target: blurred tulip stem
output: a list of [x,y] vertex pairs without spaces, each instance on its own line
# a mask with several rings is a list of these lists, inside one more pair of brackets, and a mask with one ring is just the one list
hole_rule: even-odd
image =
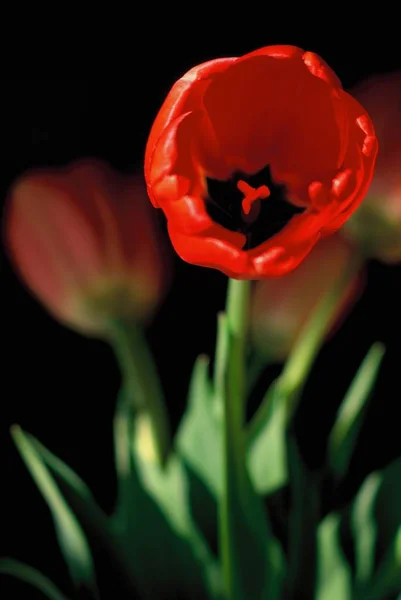
[[169,422],[163,392],[155,363],[141,328],[137,323],[126,321],[113,321],[111,328],[111,343],[118,361],[122,375],[122,386],[129,398],[135,411],[148,420],[149,428],[151,433],[155,457],[160,466],[164,467],[168,456],[171,444]]
[[356,248],[351,259],[346,265],[339,277],[334,280],[331,287],[320,299],[317,307],[301,331],[279,377],[280,387],[283,391],[286,398],[287,408],[287,423],[290,421],[296,409],[298,400],[318,354],[324,342],[325,337],[342,300],[351,283],[360,270],[364,261],[363,257]]
[[239,506],[246,492],[247,480],[245,457],[244,433],[246,382],[245,366],[246,362],[246,340],[248,329],[250,282],[229,279],[227,297],[226,313],[220,316],[217,345],[216,367],[218,371],[217,392],[223,408],[224,452],[224,489],[220,509],[220,549],[226,595],[227,599],[235,600],[244,599],[241,582],[241,552],[238,525]]
[[289,570],[286,586],[287,598],[296,598],[299,590],[306,590],[306,597],[313,597],[316,583],[317,531],[320,510],[319,501],[320,474],[309,469],[302,456],[293,426],[293,420],[303,389],[319,351],[324,341],[328,329],[348,287],[362,266],[363,258],[356,250],[339,277],[334,280],[330,289],[321,298],[315,310],[298,337],[277,382],[282,398],[286,406],[286,447],[291,499],[291,506],[289,518],[289,533],[288,566]]
[[300,589],[306,590],[306,597],[313,597],[316,578],[316,534],[320,508],[318,503],[320,480],[319,473],[311,472],[303,459],[293,427],[293,420],[303,389],[312,369],[315,360],[324,342],[328,330],[349,286],[359,272],[364,260],[360,253],[355,250],[342,272],[332,283],[330,288],[320,299],[315,310],[301,331],[284,366],[281,374],[268,390],[262,403],[247,428],[247,440],[252,440],[259,432],[271,411],[271,401],[278,396],[285,406],[285,415],[284,430],[287,468],[289,479],[291,503],[289,519],[289,554],[288,574],[286,585],[286,598],[296,598]]
[[[296,409],[300,395],[312,369],[315,360],[324,342],[327,332],[348,287],[360,270],[364,262],[364,258],[356,249],[351,259],[346,265],[339,277],[334,280],[330,289],[321,297],[316,309],[302,329],[295,343],[279,377],[272,385],[276,391],[282,395],[287,407],[287,424],[291,421]],[[266,393],[265,399],[256,412],[248,426],[248,435],[251,440],[259,430],[270,409],[270,403],[273,393]]]

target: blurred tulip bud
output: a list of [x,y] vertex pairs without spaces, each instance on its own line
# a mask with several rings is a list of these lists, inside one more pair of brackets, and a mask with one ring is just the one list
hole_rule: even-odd
[[58,320],[87,335],[106,336],[110,319],[127,319],[143,321],[151,317],[166,288],[168,269],[165,260],[165,255],[147,196],[145,184],[141,176],[119,174],[99,160],[81,160],[65,168],[41,170],[24,174],[12,187],[8,199],[5,230],[6,244],[14,266],[29,289]]
[[[291,273],[279,278],[262,280],[255,283],[252,300],[251,332],[253,344],[258,353],[269,362],[283,362],[289,354],[297,337],[316,307],[322,295],[329,291],[335,279],[339,277],[346,266],[354,250],[352,245],[339,234],[321,239],[301,265]],[[331,334],[337,329],[348,312],[360,296],[363,287],[364,277],[360,272],[350,283],[328,329]]]
[[358,243],[367,255],[387,263],[401,262],[401,70],[389,74],[373,77],[363,82],[353,89],[352,93],[365,107],[373,120],[379,143],[379,149],[374,176],[366,198],[345,227],[346,234]]

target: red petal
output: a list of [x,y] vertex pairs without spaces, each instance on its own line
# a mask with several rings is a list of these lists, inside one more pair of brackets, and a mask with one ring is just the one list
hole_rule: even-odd
[[321,57],[316,54],[309,51],[304,53],[303,58],[304,63],[312,74],[317,77],[320,78],[330,85],[331,87],[336,88],[336,87],[341,88],[341,82],[332,70],[328,65]]
[[278,246],[271,246],[264,250],[260,249],[259,255],[252,260],[253,264],[259,278],[277,277],[282,276],[294,270],[305,258],[318,241],[321,234],[315,234],[315,236],[307,239],[302,242],[289,244]]
[[250,57],[257,56],[269,56],[275,58],[283,58],[302,57],[304,51],[296,46],[288,45],[271,45],[256,50],[244,55],[240,60],[245,60]]
[[238,244],[242,246],[245,240],[244,236],[240,234],[234,234],[217,225],[215,230],[211,232],[211,236],[196,236],[186,235],[174,228],[174,223],[169,224],[169,234],[173,245],[177,253],[184,261],[206,267],[217,268],[228,276],[233,278],[246,279],[251,278],[250,276],[252,269],[249,258],[247,253],[239,249],[237,245],[228,240],[233,236],[237,236],[243,238],[242,243]]
[[[349,123],[349,137],[350,141],[344,161],[344,170],[352,173],[353,189],[348,187],[341,203],[337,215],[322,229],[325,235],[332,233],[340,228],[361,203],[367,192],[372,179],[378,147],[377,140],[374,134],[374,128],[371,120],[363,107],[351,96],[345,92],[341,91],[340,98],[347,108]],[[341,174],[333,179],[333,191],[338,190],[339,184],[337,179],[343,175]]]
[[196,196],[185,195],[177,200],[165,203],[163,209],[168,220],[178,229],[183,233],[188,234],[197,234],[215,228],[215,223],[207,213],[204,200],[200,197]]
[[[222,71],[235,61],[235,58],[224,58],[209,61],[195,67],[189,71],[180,79],[176,83],[172,88],[162,106],[153,124],[147,143],[145,154],[145,176],[148,181],[151,176],[153,155],[158,141],[165,128],[169,126],[171,122],[189,111],[200,108],[202,97],[209,80]],[[155,198],[151,197],[153,204],[157,206]]]
[[234,168],[250,173],[255,173],[267,164],[271,164],[273,175],[279,181],[286,176],[300,184],[334,174],[342,145],[342,133],[338,125],[332,96],[333,90],[326,82],[310,73],[302,60],[302,54],[294,51],[286,61],[257,53],[252,56],[239,59],[212,81],[205,92],[204,103],[223,154]]

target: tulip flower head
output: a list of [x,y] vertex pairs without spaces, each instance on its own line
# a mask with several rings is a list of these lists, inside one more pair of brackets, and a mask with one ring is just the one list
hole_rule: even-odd
[[86,334],[102,336],[107,333],[108,323],[111,319],[131,319],[141,321],[151,316],[161,298],[166,282],[166,271],[158,232],[146,198],[146,188],[142,177],[118,174],[100,160],[82,160],[66,168],[41,170],[25,174],[13,185],[9,196],[5,235],[10,257],[17,271],[29,289],[58,320]]
[[[254,346],[265,359],[277,362],[284,362],[291,350],[297,338],[307,321],[312,315],[322,296],[329,291],[333,283],[341,274],[350,260],[355,249],[343,236],[338,233],[319,241],[301,265],[292,272],[282,277],[256,282],[252,300],[251,329]],[[355,274],[344,291],[343,297],[328,329],[328,335],[337,329],[348,312],[359,298],[363,288],[364,279],[363,272]]]
[[291,46],[269,46],[238,58],[215,59],[193,68],[175,83],[156,117],[147,144],[145,159],[145,174],[150,198],[154,206],[162,209],[167,217],[169,234],[176,251],[187,262],[215,268],[236,279],[258,279],[283,275],[298,266],[321,237],[338,230],[361,202],[368,188],[373,172],[378,147],[373,125],[364,108],[342,88],[337,76],[316,54]]
[[346,230],[350,237],[359,243],[369,256],[376,258],[386,263],[396,263],[401,261],[401,71],[373,77],[357,85],[352,93],[366,106],[374,121],[380,146],[374,177],[365,200],[347,224]]

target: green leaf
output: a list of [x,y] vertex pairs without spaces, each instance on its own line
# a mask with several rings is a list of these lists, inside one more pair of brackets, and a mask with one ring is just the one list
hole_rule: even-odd
[[284,399],[280,393],[279,386],[273,383],[262,402],[262,406],[259,415],[258,422],[252,422],[254,431],[249,431],[248,442],[247,461],[252,482],[257,492],[261,494],[271,494],[286,483],[288,478],[286,451],[286,407]]
[[135,415],[128,396],[120,394],[115,420],[115,433],[116,459],[119,480],[120,498],[116,512],[112,519],[112,530],[123,547],[142,598],[146,599],[179,597],[195,599],[218,598],[219,574],[217,566],[192,525],[187,514],[189,501],[186,496],[185,470],[171,454],[164,470],[160,468],[155,456],[149,450],[148,442],[149,426],[145,415]]
[[376,526],[376,551],[375,555],[377,567],[367,586],[362,589],[368,590],[373,600],[380,600],[388,595],[398,592],[401,587],[401,458],[394,461],[381,472],[380,486],[375,496],[373,510]]
[[336,477],[340,478],[344,476],[349,466],[365,414],[367,405],[373,390],[385,350],[382,344],[376,343],[370,349],[358,370],[345,397],[338,410],[337,417],[329,438],[328,452],[329,462]]
[[354,546],[353,553],[355,557],[355,581],[354,600],[381,600],[398,592],[401,585],[401,459],[396,460],[380,472],[372,473],[365,481],[351,507],[345,512],[350,516],[348,526],[350,525]]
[[217,597],[221,595],[221,576],[219,567],[192,518],[190,507],[189,484],[187,472],[179,456],[172,453],[165,469],[160,469],[156,462],[148,460],[143,454],[140,447],[141,427],[145,424],[137,419],[137,430],[136,443],[134,447],[135,457],[142,481],[146,490],[158,505],[169,524],[179,539],[183,540],[189,545],[194,557],[202,567],[210,593]]
[[286,397],[287,409],[287,419],[289,423],[295,412],[303,388],[312,368],[319,351],[324,342],[329,326],[343,299],[344,294],[360,269],[364,259],[356,250],[344,269],[334,281],[330,289],[325,292],[319,300],[316,308],[306,322],[294,344],[280,376],[281,385]]
[[67,597],[59,591],[55,585],[44,575],[34,568],[16,560],[10,559],[0,559],[0,574],[12,576],[19,580],[27,583],[36,588],[46,596],[50,600],[67,600]]
[[47,503],[52,515],[59,545],[73,581],[78,588],[85,586],[92,591],[96,598],[98,595],[93,560],[87,539],[78,521],[61,494],[59,489],[39,453],[30,439],[18,426],[14,426],[11,431],[14,442],[32,477]]
[[375,517],[378,527],[378,545],[376,553],[376,559],[380,560],[394,541],[398,529],[401,525],[401,456],[388,465],[383,471],[382,482],[376,498],[374,511]]
[[179,454],[206,486],[215,498],[221,497],[223,476],[222,453],[222,434],[221,421],[216,414],[215,405],[213,401],[213,390],[208,371],[209,367],[209,359],[202,355],[197,358],[193,371],[189,391],[187,408],[181,422],[176,438],[176,447]]
[[352,588],[351,573],[349,566],[341,549],[339,530],[340,524],[340,516],[333,514],[326,517],[319,527],[317,543],[318,547],[318,568],[316,600],[351,600],[351,592]]
[[[115,455],[118,484],[118,495],[116,509],[110,521],[111,530],[122,548],[127,560],[141,598],[148,600],[157,597],[164,598],[163,594],[167,588],[173,589],[176,565],[172,564],[171,557],[177,557],[176,540],[166,520],[144,489],[139,477],[132,449],[134,432],[135,412],[129,395],[123,387],[118,398],[114,420],[114,433]],[[153,577],[156,571],[157,578]]]
[[365,598],[367,593],[372,600],[380,600],[391,594],[399,592],[401,585],[401,524],[397,531],[393,542],[389,547],[387,552],[380,564],[374,576],[365,589]]
[[119,543],[112,534],[109,519],[98,505],[91,492],[83,480],[67,465],[51,452],[33,436],[25,434],[46,465],[50,470],[61,492],[76,516],[77,516],[89,543],[96,546],[97,552],[102,552],[114,575],[116,582],[113,586],[115,593],[119,593],[120,588],[130,590],[136,587],[126,559],[121,550]]
[[85,483],[72,469],[46,448],[33,436],[25,434],[51,472],[61,492],[76,516],[77,516],[89,543],[96,547],[97,551],[101,553],[112,571],[114,580],[112,584],[113,593],[117,594],[126,592],[131,593],[137,586],[129,567],[128,561],[111,529],[111,524],[109,519],[96,502],[91,492]]
[[136,321],[122,319],[110,322],[110,336],[109,340],[112,345],[116,358],[119,364],[123,380],[124,392],[138,411],[146,413],[151,426],[150,432],[152,439],[152,444],[159,463],[163,465],[167,458],[171,447],[170,430],[164,395],[157,368],[143,332]]
[[[35,437],[25,432],[25,437],[27,438],[46,465],[59,477],[68,484],[68,486],[86,502],[90,505],[90,510],[98,512],[101,511],[96,502],[90,490],[84,481],[65,463],[48,449]],[[105,519],[105,516],[102,512],[102,514]]]
[[356,574],[356,585],[369,581],[373,574],[374,568],[375,547],[377,536],[377,527],[374,516],[374,509],[375,503],[382,478],[381,473],[372,473],[365,481],[360,490],[353,504],[351,511],[351,526],[355,544]]
[[191,509],[192,515],[200,530],[211,544],[215,545],[217,525],[217,503],[222,491],[223,476],[222,471],[222,432],[221,417],[216,414],[216,405],[212,383],[209,376],[209,360],[207,356],[200,355],[195,363],[189,388],[187,407],[175,438],[175,448],[185,467],[188,479]]
[[115,464],[117,479],[117,500],[112,520],[114,529],[123,531],[129,526],[129,522],[133,500],[133,474],[134,470],[132,462],[132,437],[134,432],[133,427],[135,410],[130,399],[130,395],[123,385],[119,392],[117,400],[113,423],[114,439]]

